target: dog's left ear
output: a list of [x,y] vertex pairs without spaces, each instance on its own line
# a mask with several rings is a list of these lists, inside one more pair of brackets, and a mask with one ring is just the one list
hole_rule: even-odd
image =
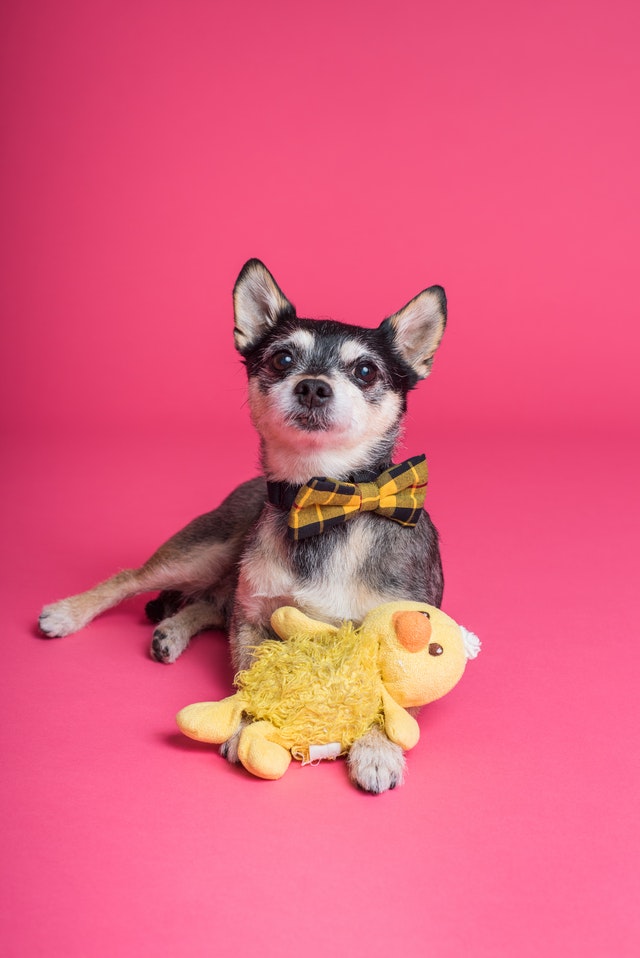
[[233,293],[235,322],[234,329],[234,336],[236,348],[244,357],[269,330],[283,318],[295,317],[295,308],[281,291],[272,275],[259,259],[251,259],[244,265],[235,284]]
[[419,294],[402,309],[384,321],[380,327],[392,333],[394,347],[413,370],[420,380],[429,375],[435,353],[440,343],[446,325],[447,311],[445,291],[441,286],[432,286]]

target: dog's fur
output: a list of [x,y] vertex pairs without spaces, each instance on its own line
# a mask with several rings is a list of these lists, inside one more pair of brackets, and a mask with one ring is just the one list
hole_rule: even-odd
[[[443,581],[437,533],[426,511],[412,530],[372,513],[363,513],[319,535],[294,543],[286,537],[287,513],[266,501],[266,480],[300,485],[317,475],[343,479],[389,466],[400,430],[408,391],[428,374],[446,323],[446,301],[442,287],[429,287],[374,330],[335,322],[300,319],[262,262],[250,260],[243,268],[234,287],[235,343],[247,367],[251,416],[260,436],[263,475],[239,486],[213,511],[196,519],[162,546],[142,567],[121,572],[87,592],[45,606],[40,617],[40,630],[49,637],[64,636],[81,628],[101,612],[134,595],[149,591],[163,590],[146,608],[156,625],[150,654],[159,662],[174,663],[196,633],[209,628],[228,628],[234,667],[241,669],[251,664],[251,648],[271,636],[270,615],[279,605],[294,604],[312,617],[337,624],[344,619],[361,620],[376,604],[404,598],[441,605]],[[401,783],[405,764],[402,752],[376,729],[351,747],[349,774],[364,789],[376,793]],[[236,759],[233,740],[221,749],[230,760]]]

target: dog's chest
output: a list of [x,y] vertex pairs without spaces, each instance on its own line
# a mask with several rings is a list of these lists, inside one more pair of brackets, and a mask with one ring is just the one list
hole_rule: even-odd
[[336,533],[330,532],[293,548],[284,540],[282,517],[274,513],[268,513],[262,519],[256,535],[243,560],[236,599],[246,620],[258,625],[268,623],[272,612],[281,605],[294,605],[310,616],[338,624],[345,619],[361,620],[373,607],[391,598],[383,576],[372,575],[371,550],[377,550],[376,522],[368,521],[370,517],[357,517]]

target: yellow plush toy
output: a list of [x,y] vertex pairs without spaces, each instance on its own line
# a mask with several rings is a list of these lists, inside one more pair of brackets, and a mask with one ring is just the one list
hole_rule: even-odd
[[[221,701],[197,703],[180,710],[176,719],[181,732],[198,741],[221,744],[242,728],[238,748],[239,759],[252,774],[265,779],[281,778],[293,757],[306,763],[322,757],[334,758],[347,752],[352,744],[375,725],[382,727],[390,740],[407,750],[419,741],[419,724],[405,709],[435,701],[452,689],[462,676],[467,660],[478,655],[480,641],[435,607],[421,603],[405,601],[383,604],[368,614],[358,629],[348,621],[337,627],[315,621],[292,607],[278,608],[271,618],[272,629],[285,641],[269,640],[256,648],[253,666],[236,676],[237,693]],[[242,727],[245,715],[254,720]]]

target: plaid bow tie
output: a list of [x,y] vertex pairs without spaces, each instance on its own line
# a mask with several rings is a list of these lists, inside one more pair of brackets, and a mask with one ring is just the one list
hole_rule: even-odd
[[373,511],[407,527],[415,526],[421,513],[425,497],[428,474],[425,456],[421,455],[407,460],[391,467],[380,475],[375,481],[353,483],[327,478],[313,478],[299,489],[289,514],[288,525],[289,538],[297,541],[320,533],[333,526],[344,522],[359,512]]

